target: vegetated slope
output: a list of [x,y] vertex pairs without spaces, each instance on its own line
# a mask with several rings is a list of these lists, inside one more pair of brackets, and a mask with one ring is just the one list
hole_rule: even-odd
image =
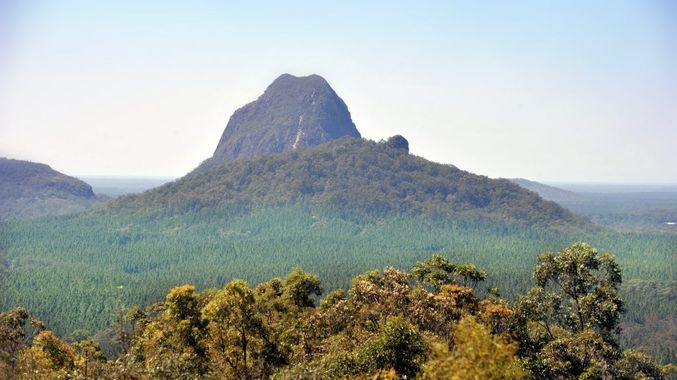
[[583,197],[575,192],[566,190],[521,178],[511,178],[510,181],[539,194],[542,198],[562,204],[562,202],[579,200]]
[[191,174],[179,180],[142,194],[120,198],[109,205],[108,210],[159,213],[179,213],[210,207],[240,205],[253,205],[258,208],[285,204],[304,203],[329,206],[361,213],[380,215],[388,214],[427,215],[479,218],[500,222],[509,222],[523,225],[545,227],[565,226],[573,228],[588,223],[553,202],[543,200],[535,193],[526,190],[506,180],[497,180],[463,171],[451,165],[439,164],[408,154],[406,140],[397,137],[381,143],[351,138],[345,138],[323,145],[298,151],[227,163],[204,172]]
[[235,111],[225,129],[212,158],[203,163],[201,168],[209,167],[222,162],[245,159],[267,154],[293,150],[325,143],[344,136],[360,137],[346,105],[330,86],[325,79],[317,75],[302,77],[296,77],[289,74],[283,74],[274,81],[257,100]]
[[48,165],[26,161],[4,158],[0,158],[0,220],[17,219],[82,211],[96,202],[96,198],[90,186],[79,179],[65,175],[52,169]]

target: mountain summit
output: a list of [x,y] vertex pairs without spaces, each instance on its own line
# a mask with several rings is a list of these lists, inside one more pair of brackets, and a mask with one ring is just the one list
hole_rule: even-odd
[[323,77],[316,75],[298,77],[288,74],[283,74],[272,83],[258,99],[235,111],[227,125],[212,158],[205,163],[209,166],[222,162],[246,159],[268,154],[295,150],[305,147],[319,145],[346,136],[361,137],[352,120],[346,105]]

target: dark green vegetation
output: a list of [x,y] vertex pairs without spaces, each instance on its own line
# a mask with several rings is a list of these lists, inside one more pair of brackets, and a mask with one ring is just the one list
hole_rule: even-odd
[[198,170],[202,170],[225,161],[247,159],[262,155],[289,151],[325,143],[341,137],[348,136],[359,138],[360,134],[353,123],[347,106],[322,77],[315,75],[304,77],[297,77],[284,73],[274,81],[257,100],[235,111],[227,125],[212,158],[203,163]]
[[[604,233],[587,234],[555,232],[489,222],[425,216],[369,216],[322,207],[296,205],[263,209],[207,209],[197,212],[161,217],[157,215],[121,216],[91,214],[30,221],[3,226],[0,232],[3,272],[0,278],[0,309],[24,306],[60,334],[68,334],[79,328],[94,333],[110,325],[117,305],[145,305],[159,300],[170,287],[190,282],[200,288],[219,287],[236,276],[255,283],[284,274],[297,264],[320,275],[325,289],[348,288],[351,277],[370,269],[391,265],[405,269],[436,251],[459,262],[473,262],[487,271],[486,285],[499,287],[502,295],[509,298],[526,290],[531,282],[529,268],[534,264],[536,254],[585,239],[605,251],[614,252],[623,268],[627,287],[622,290],[629,311],[626,319],[637,337],[656,333],[645,328],[673,323],[677,310],[674,294],[664,290],[674,285],[674,261],[677,236]],[[674,360],[674,340],[642,343],[647,351],[664,361]]]
[[174,182],[142,194],[120,198],[108,204],[106,212],[122,214],[126,213],[168,215],[224,206],[256,205],[257,208],[301,203],[326,206],[371,215],[419,215],[500,221],[537,227],[561,228],[580,231],[583,227],[592,228],[591,224],[552,202],[545,201],[536,194],[506,180],[496,180],[463,171],[453,166],[436,163],[408,154],[405,140],[398,145],[393,141],[380,143],[346,137],[323,145],[292,152],[264,156],[249,160],[225,163],[206,172],[194,173]]
[[624,305],[617,293],[622,271],[611,255],[599,252],[585,243],[576,243],[556,253],[541,253],[533,271],[534,281],[527,292],[510,303],[493,291],[481,297],[475,290],[482,282],[486,273],[471,264],[458,264],[438,254],[415,264],[410,274],[391,267],[362,273],[351,280],[348,291],[334,290],[318,301],[323,284],[318,276],[294,267],[284,278],[275,277],[254,287],[237,278],[216,289],[206,289],[199,293],[193,285],[181,285],[170,289],[163,301],[144,308],[132,307],[116,323],[116,336],[122,349],[116,361],[106,361],[99,346],[89,338],[70,344],[63,342],[22,307],[0,314],[0,374],[5,378],[34,379],[69,378],[178,379],[192,378],[273,379],[406,379],[666,379],[675,366],[660,367],[644,354],[619,347],[616,333]]
[[48,215],[72,213],[84,210],[98,202],[90,186],[74,177],[67,176],[54,170],[47,165],[25,161],[4,158],[0,158],[0,220],[19,219],[36,217]]

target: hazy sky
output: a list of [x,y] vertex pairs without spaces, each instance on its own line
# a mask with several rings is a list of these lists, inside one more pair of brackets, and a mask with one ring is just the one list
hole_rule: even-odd
[[491,177],[523,177],[537,180],[677,182],[677,3],[673,1],[469,1],[465,2],[315,1],[304,2],[0,0],[0,155],[42,162],[71,175],[180,176],[211,155],[232,111],[259,96],[268,84],[283,72],[301,75],[316,73],[325,77],[347,104],[363,137],[377,140],[399,133],[408,138],[412,153]]

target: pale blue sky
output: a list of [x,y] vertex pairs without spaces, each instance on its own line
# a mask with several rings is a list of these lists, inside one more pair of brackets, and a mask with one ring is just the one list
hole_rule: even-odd
[[677,182],[677,1],[495,1],[435,2],[353,1],[311,2],[143,1],[0,0],[0,155],[48,163],[56,169],[74,175],[129,175],[182,176],[212,154],[231,112],[257,97],[274,78],[285,71],[297,75],[316,73],[325,77],[348,105],[358,129],[367,138],[376,140],[400,133],[409,140],[413,154],[493,177],[518,177],[554,181]]

